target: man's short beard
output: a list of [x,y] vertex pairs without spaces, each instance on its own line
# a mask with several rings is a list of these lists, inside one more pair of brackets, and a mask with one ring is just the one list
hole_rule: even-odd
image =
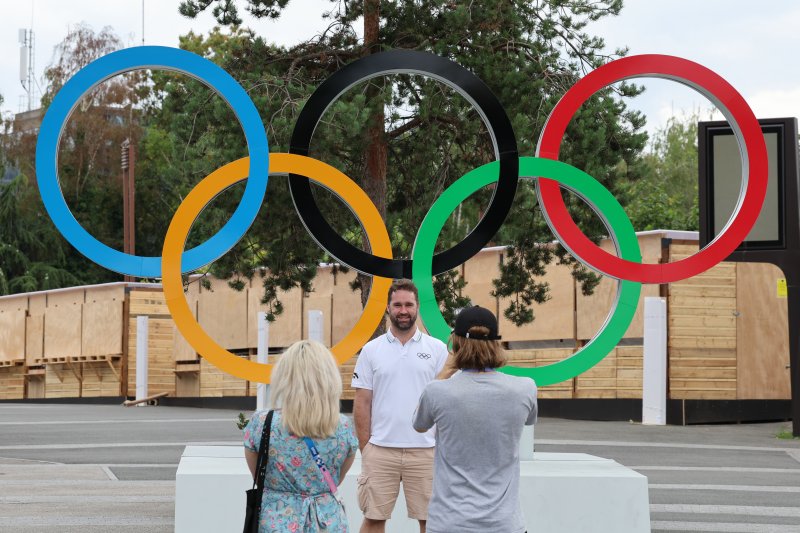
[[409,317],[408,326],[401,325],[399,320],[390,314],[389,317],[390,321],[393,327],[400,331],[407,331],[411,329],[415,326],[416,322],[417,314]]

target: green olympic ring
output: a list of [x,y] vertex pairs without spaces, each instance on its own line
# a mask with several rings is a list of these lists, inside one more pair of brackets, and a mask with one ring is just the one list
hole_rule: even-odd
[[[496,181],[500,163],[495,161],[472,170],[448,187],[433,205],[422,223],[412,251],[412,277],[419,290],[420,312],[424,325],[431,335],[447,343],[452,329],[444,319],[433,291],[432,258],[436,242],[445,223],[457,206],[479,189]],[[519,157],[519,177],[542,177],[552,179],[581,196],[591,205],[607,226],[622,259],[641,263],[641,252],[633,226],[620,204],[608,190],[589,174],[560,161],[535,157]],[[571,379],[596,365],[615,347],[624,335],[636,314],[642,283],[620,280],[615,304],[602,327],[589,343],[569,358],[549,365],[530,368],[517,367],[509,365],[501,368],[504,373],[531,378],[540,386],[550,385]]]

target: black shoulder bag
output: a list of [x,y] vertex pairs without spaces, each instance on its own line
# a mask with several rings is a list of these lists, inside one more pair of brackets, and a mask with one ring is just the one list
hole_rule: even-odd
[[246,491],[246,499],[247,501],[244,528],[243,533],[258,533],[260,513],[267,464],[272,420],[274,411],[270,409],[265,421],[258,454],[256,471],[253,488]]

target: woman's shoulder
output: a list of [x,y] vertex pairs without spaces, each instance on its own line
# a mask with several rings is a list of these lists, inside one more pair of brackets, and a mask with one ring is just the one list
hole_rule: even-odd
[[252,419],[256,419],[264,422],[271,411],[273,412],[273,419],[280,418],[280,410],[272,410],[266,409],[264,410],[258,410],[253,413]]
[[337,429],[340,431],[347,431],[352,430],[354,426],[353,420],[347,415],[340,413],[339,416],[339,421]]

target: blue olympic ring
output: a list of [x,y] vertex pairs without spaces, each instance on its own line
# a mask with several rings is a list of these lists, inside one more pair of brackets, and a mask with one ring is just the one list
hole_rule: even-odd
[[240,203],[229,220],[212,238],[200,245],[183,253],[181,267],[182,273],[195,270],[215,260],[236,244],[255,220],[265,196],[268,179],[269,149],[266,131],[255,105],[238,82],[223,69],[210,61],[190,52],[170,47],[142,46],[117,51],[93,61],[73,76],[56,94],[42,122],[36,149],[36,162],[38,187],[46,210],[63,236],[81,253],[99,265],[119,273],[140,277],[161,277],[161,258],[136,256],[115,250],[100,242],[86,231],[75,218],[67,205],[58,181],[58,146],[66,121],[82,96],[98,84],[118,74],[141,68],[155,68],[171,70],[192,76],[218,92],[235,113],[244,131],[250,158],[249,177]]

